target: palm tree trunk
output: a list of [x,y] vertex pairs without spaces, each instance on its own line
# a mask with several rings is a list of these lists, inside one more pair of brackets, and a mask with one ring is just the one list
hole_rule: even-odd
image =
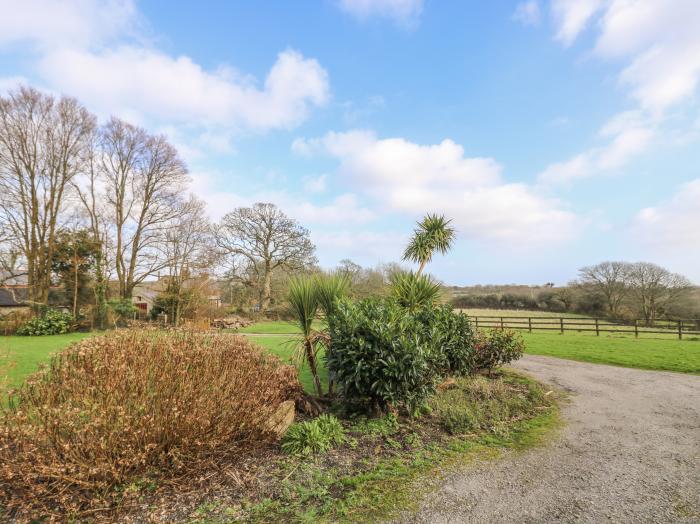
[[319,375],[318,374],[316,360],[311,343],[308,339],[304,341],[306,355],[310,370],[312,374],[316,390],[319,397],[323,395],[322,387]]
[[421,262],[421,263],[417,272],[417,275],[421,275],[427,263],[427,260],[425,259],[424,258]]

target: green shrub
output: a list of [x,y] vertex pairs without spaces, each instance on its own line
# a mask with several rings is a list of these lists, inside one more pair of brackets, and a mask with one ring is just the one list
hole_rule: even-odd
[[345,440],[345,435],[343,426],[337,418],[331,415],[324,414],[312,420],[293,424],[285,434],[282,440],[282,449],[285,453],[297,455],[307,455],[324,453],[333,447],[342,444]]
[[404,407],[410,412],[414,412],[434,390],[439,376],[439,369],[435,364],[434,346],[424,337],[424,326],[414,315],[394,301],[373,298],[354,302],[345,301],[338,303],[334,313],[329,320],[330,343],[326,355],[327,370],[335,377],[341,395],[347,403],[376,414],[386,412],[390,406]]
[[67,333],[72,329],[73,323],[73,318],[71,314],[66,312],[62,312],[54,309],[48,309],[38,316],[30,319],[26,322],[17,330],[16,334],[22,336],[37,336],[61,334]]
[[474,358],[475,356],[474,367],[477,370],[486,370],[490,371],[499,366],[509,363],[522,357],[524,349],[524,343],[520,335],[511,330],[497,329],[479,332],[474,344]]
[[462,313],[455,313],[452,307],[448,305],[424,307],[417,311],[416,315],[424,330],[423,336],[434,345],[433,353],[434,363],[442,375],[465,375],[473,372],[475,361],[474,346],[476,335],[468,317]]
[[116,317],[115,320],[115,325],[125,325],[127,321],[131,319],[138,311],[138,309],[133,303],[131,299],[125,298],[127,299],[113,299],[108,302],[109,307]]

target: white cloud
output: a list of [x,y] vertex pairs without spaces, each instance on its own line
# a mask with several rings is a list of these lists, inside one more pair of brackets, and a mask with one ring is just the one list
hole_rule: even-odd
[[328,73],[315,59],[306,57],[291,49],[280,52],[265,78],[259,83],[253,76],[241,74],[227,64],[207,70],[189,56],[172,56],[149,44],[145,21],[132,0],[26,0],[22,2],[0,0],[0,48],[17,45],[31,56],[27,60],[44,89],[77,97],[100,116],[116,115],[139,124],[157,127],[179,127],[179,133],[209,151],[228,152],[235,133],[294,127],[306,119],[313,108],[324,105],[329,97]]
[[321,226],[341,224],[345,226],[366,224],[376,219],[376,213],[360,204],[357,195],[350,193],[341,194],[330,201],[320,204],[305,200],[304,196],[280,190],[270,191],[255,191],[245,195],[222,189],[221,180],[231,180],[231,175],[224,173],[199,172],[190,175],[193,181],[192,188],[196,194],[207,202],[209,213],[213,220],[218,220],[225,214],[237,207],[249,206],[256,202],[272,202],[287,214],[306,226],[311,225]]
[[681,186],[671,198],[655,206],[642,209],[635,218],[633,225],[633,231],[634,237],[640,239],[642,243],[662,251],[680,252],[695,258],[696,263],[700,250],[700,177]]
[[541,17],[539,1],[535,0],[527,0],[519,3],[516,7],[513,18],[526,26],[534,26],[539,25]]
[[545,184],[566,184],[578,180],[610,172],[619,169],[634,158],[646,152],[651,145],[656,134],[655,124],[638,111],[626,111],[616,115],[603,125],[598,134],[601,139],[607,141],[603,145],[594,147],[582,153],[577,154],[567,161],[554,163],[545,168],[538,176],[538,182]]
[[227,71],[207,71],[187,56],[172,57],[156,50],[129,46],[124,46],[96,53],[86,50],[62,49],[46,53],[39,63],[39,72],[46,82],[60,90],[78,97],[92,108],[103,113],[134,114],[171,122],[186,123],[194,121],[200,124],[261,130],[294,126],[306,118],[311,107],[325,104],[329,91],[327,73],[316,60],[306,58],[292,49],[279,53],[261,88],[251,82],[231,77]]
[[327,176],[328,175],[324,174],[317,177],[305,177],[303,181],[304,187],[304,192],[317,193],[322,193],[326,191],[327,187]]
[[552,9],[557,27],[557,38],[566,45],[571,44],[591,21],[597,17],[598,34],[594,50],[596,56],[611,60],[625,60],[629,62],[620,73],[620,83],[629,89],[630,93],[642,108],[658,114],[691,96],[697,87],[700,74],[700,6],[696,0],[645,0],[641,1],[621,0],[552,0]]
[[340,8],[359,19],[363,20],[375,16],[389,18],[403,25],[411,25],[416,22],[421,13],[423,5],[423,0],[337,0]]
[[0,77],[0,95],[5,93],[13,89],[22,84],[27,85],[28,81],[25,77],[21,76],[10,76],[6,77]]
[[16,43],[29,43],[41,49],[69,46],[85,47],[102,43],[131,30],[135,26],[142,24],[133,0],[77,0],[67,1],[45,0],[0,0],[0,47]]
[[289,197],[283,198],[281,204],[288,213],[296,218],[303,223],[316,224],[364,224],[376,219],[375,213],[368,209],[359,205],[356,195],[348,193],[339,196],[327,205],[317,205],[310,202],[298,202]]
[[341,177],[355,188],[373,198],[388,211],[398,211],[414,216],[430,211],[442,212],[453,218],[458,229],[467,236],[488,241],[533,243],[564,240],[574,234],[578,228],[575,215],[563,209],[560,202],[540,196],[527,184],[507,183],[501,179],[501,166],[491,158],[465,158],[463,147],[448,139],[434,145],[420,145],[401,138],[378,139],[372,131],[355,130],[344,133],[329,133],[321,138],[296,141],[296,148],[309,153],[322,151],[339,159]]
[[[408,239],[406,232],[388,231],[384,232],[366,231],[350,231],[344,230],[333,232],[312,231],[311,236],[313,241],[318,247],[321,257],[321,262],[329,266],[336,265],[339,259],[348,258],[364,266],[375,264],[379,261],[395,261],[401,258],[405,245]],[[332,260],[324,260],[323,253],[343,253],[339,256]]]
[[557,28],[556,38],[565,45],[570,45],[585,28],[593,16],[604,5],[604,0],[552,0],[552,11]]

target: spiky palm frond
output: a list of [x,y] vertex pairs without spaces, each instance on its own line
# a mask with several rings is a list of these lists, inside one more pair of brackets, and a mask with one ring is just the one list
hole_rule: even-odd
[[304,277],[296,277],[291,279],[288,294],[288,300],[291,312],[305,339],[310,336],[312,332],[312,322],[316,318],[319,307],[318,295],[315,283],[313,279]]
[[336,273],[334,274],[318,275],[315,279],[315,285],[319,306],[326,319],[331,315],[337,300],[346,296],[350,285],[350,280],[348,276],[343,274]]
[[417,274],[421,274],[427,263],[431,261],[434,253],[438,252],[445,254],[452,246],[455,234],[455,229],[450,226],[451,220],[447,219],[442,215],[432,214],[427,214],[418,224],[410,241],[404,252],[403,259],[412,261],[421,264]]
[[426,234],[430,239],[433,245],[434,250],[438,251],[443,254],[447,253],[452,246],[455,234],[455,229],[449,225],[453,222],[449,219],[446,219],[444,215],[431,214],[427,214],[419,224],[420,230]]
[[391,295],[402,306],[412,310],[435,303],[439,300],[441,292],[441,286],[428,275],[421,275],[411,272],[405,273],[395,273],[391,278]]

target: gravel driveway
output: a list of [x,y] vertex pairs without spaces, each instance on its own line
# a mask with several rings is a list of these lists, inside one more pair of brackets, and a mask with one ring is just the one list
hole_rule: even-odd
[[550,445],[523,453],[509,453],[497,462],[484,463],[451,475],[434,495],[428,497],[418,514],[407,518],[403,522],[437,523],[488,522],[540,523],[545,522],[700,522],[700,377],[673,373],[637,370],[527,355],[515,367],[568,392],[571,398],[563,404],[563,414],[566,424],[559,437]]

